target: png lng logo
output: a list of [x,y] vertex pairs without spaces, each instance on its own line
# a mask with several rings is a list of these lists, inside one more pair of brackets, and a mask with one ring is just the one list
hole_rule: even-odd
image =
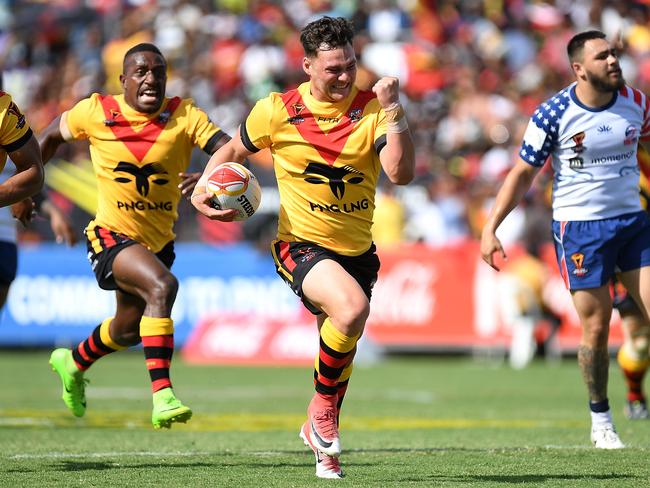
[[303,174],[307,175],[304,180],[312,184],[328,184],[332,192],[337,199],[342,199],[345,193],[345,184],[359,184],[364,180],[363,173],[348,165],[338,168],[321,163],[309,162],[309,163]]
[[[150,187],[149,178],[156,177],[150,181],[157,185],[164,185],[170,181],[166,178],[159,178],[154,176],[162,174],[168,174],[160,163],[150,163],[140,167],[130,163],[121,161],[113,171],[126,173],[134,177],[137,191],[144,197],[148,195]],[[133,180],[128,177],[119,176],[113,179],[120,183],[127,183]]]

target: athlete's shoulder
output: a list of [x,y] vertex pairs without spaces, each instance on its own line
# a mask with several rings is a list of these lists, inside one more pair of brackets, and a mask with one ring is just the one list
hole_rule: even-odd
[[73,109],[78,110],[82,109],[89,110],[95,107],[102,105],[104,99],[111,95],[103,95],[99,93],[93,93],[87,97],[80,100],[73,106]]
[[8,130],[12,133],[15,131],[21,131],[29,129],[25,116],[7,92],[0,91],[0,125],[2,125],[4,131]]
[[530,119],[531,123],[535,125],[540,129],[546,133],[557,134],[560,121],[569,108],[572,104],[571,90],[574,85],[572,84],[556,93],[537,106]]
[[535,115],[541,112],[542,113],[561,110],[563,112],[567,109],[572,102],[571,92],[576,83],[574,83],[560,90],[550,97],[548,98],[538,105],[533,115]]
[[6,109],[12,102],[12,98],[10,94],[1,90],[0,91],[0,110],[6,110]]
[[631,86],[626,84],[618,91],[618,101],[621,101],[623,103],[633,103],[641,107],[646,111],[650,102],[646,94],[640,90]]

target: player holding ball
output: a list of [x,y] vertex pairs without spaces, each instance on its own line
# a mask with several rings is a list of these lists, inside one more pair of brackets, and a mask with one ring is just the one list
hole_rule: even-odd
[[342,18],[324,17],[307,25],[300,33],[304,50],[303,69],[310,80],[285,93],[273,93],[258,101],[241,126],[237,135],[213,155],[192,196],[192,204],[207,217],[218,220],[232,219],[232,211],[213,209],[210,193],[206,191],[207,175],[219,164],[230,161],[238,162],[264,148],[271,148],[280,196],[280,210],[277,238],[272,244],[271,249],[278,273],[301,299],[305,307],[315,315],[320,334],[320,345],[314,372],[315,393],[307,409],[307,419],[300,430],[300,436],[316,455],[316,476],[323,478],[339,478],[343,476],[338,458],[341,452],[338,425],[339,413],[351,373],[354,354],[369,314],[369,301],[380,265],[371,236],[376,186],[382,168],[392,183],[408,184],[414,176],[414,149],[403,108],[399,101],[399,84],[397,78],[381,78],[369,92],[355,88],[357,63],[352,43],[354,33],[350,22]]

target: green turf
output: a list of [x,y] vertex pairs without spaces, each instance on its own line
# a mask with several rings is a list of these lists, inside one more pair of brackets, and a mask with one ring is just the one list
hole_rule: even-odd
[[192,366],[176,359],[172,372],[177,396],[195,411],[188,425],[174,425],[170,431],[154,431],[150,425],[151,401],[146,370],[140,353],[119,353],[100,360],[87,375],[91,382],[87,391],[88,410],[84,419],[73,418],[61,401],[58,377],[48,369],[48,352],[0,352],[0,486],[133,487],[275,487],[340,485],[366,487],[417,486],[510,486],[522,484],[547,487],[650,487],[650,421],[627,422],[621,414],[624,388],[618,367],[612,362],[610,396],[619,433],[630,448],[619,451],[598,451],[588,446],[589,419],[584,390],[575,361],[566,360],[560,365],[548,366],[541,361],[522,371],[512,371],[506,365],[468,359],[415,358],[390,360],[355,370],[342,418],[343,466],[347,477],[341,481],[315,479],[312,454],[303,447],[297,435],[311,392],[309,369],[272,368],[268,369]]

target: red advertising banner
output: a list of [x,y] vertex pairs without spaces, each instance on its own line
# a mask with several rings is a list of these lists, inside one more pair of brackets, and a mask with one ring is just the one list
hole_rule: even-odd
[[182,351],[184,360],[193,363],[213,363],[247,365],[275,365],[279,366],[312,364],[318,347],[318,334],[313,316],[288,317],[284,320],[252,313],[243,314],[231,313],[220,313],[205,317],[197,324]]
[[[478,347],[491,347],[508,350],[521,327],[529,327],[531,332],[539,321],[518,315],[522,289],[512,281],[512,272],[496,272],[480,259],[478,243],[472,241],[446,248],[432,248],[422,245],[411,245],[394,250],[380,250],[381,271],[373,292],[370,316],[365,334],[365,341],[386,349],[427,350],[471,350]],[[274,310],[241,313],[224,311],[204,315],[192,330],[183,351],[184,358],[190,362],[239,364],[310,365],[319,344],[314,317],[296,303],[296,309],[283,315]],[[570,296],[559,274],[552,249],[547,247],[542,260],[533,271],[544,275],[539,295],[548,308],[560,319],[556,343],[560,351],[576,351],[580,340],[581,330]],[[609,343],[613,348],[622,342],[620,319],[614,311]],[[523,251],[510,248],[508,263],[512,263]]]
[[[508,346],[512,337],[512,304],[510,276],[505,272],[497,272],[481,260],[477,242],[469,241],[452,247],[431,248],[423,245],[415,245],[380,252],[382,265],[379,278],[374,290],[370,317],[367,332],[375,343],[391,347],[436,348],[470,348],[478,346]],[[562,321],[558,333],[559,346],[563,350],[576,350],[579,344],[581,328],[570,297],[559,274],[552,249],[547,248],[543,257],[546,275],[542,291],[544,303]],[[623,342],[618,314],[614,312],[609,342],[613,346]],[[522,253],[520,249],[507,250],[510,260]]]

